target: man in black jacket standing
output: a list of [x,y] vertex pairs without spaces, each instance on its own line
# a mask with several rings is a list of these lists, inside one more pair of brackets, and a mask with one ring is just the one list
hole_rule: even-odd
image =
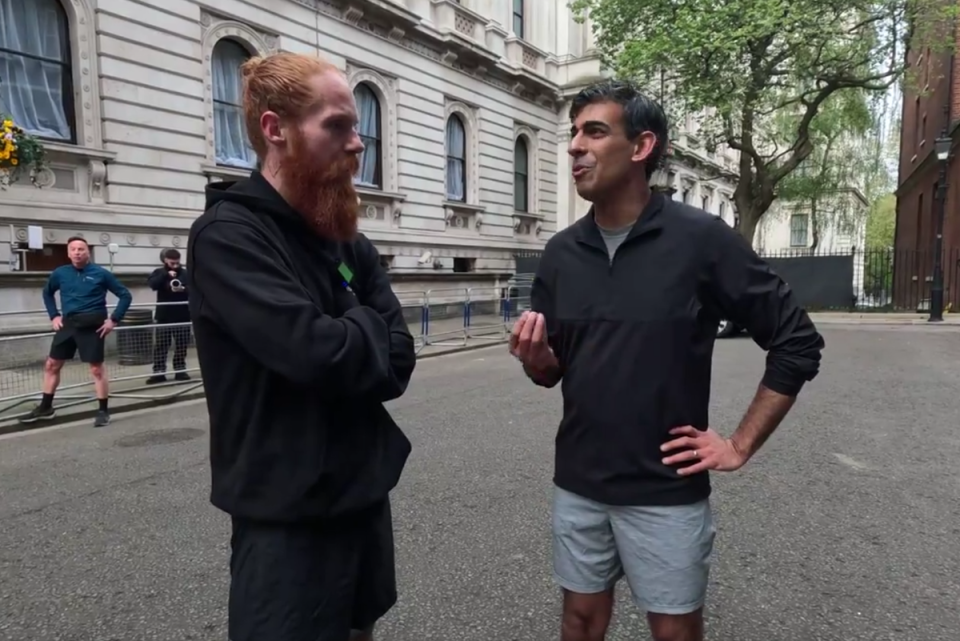
[[171,342],[174,346],[173,364],[175,381],[191,380],[186,371],[186,358],[190,337],[190,316],[188,304],[188,272],[181,262],[181,255],[178,250],[171,248],[163,251],[162,256],[163,265],[154,270],[148,278],[148,284],[157,294],[157,307],[155,313],[155,323],[161,326],[157,330],[154,352],[153,375],[147,379],[147,385],[166,382],[166,362]]
[[233,527],[229,621],[230,641],[371,641],[374,625],[396,602],[394,546],[389,494],[398,481],[412,446],[382,404],[403,395],[415,367],[414,343],[375,247],[357,229],[359,203],[353,184],[363,146],[357,132],[358,114],[348,82],[337,68],[312,56],[284,53],[245,62],[243,103],[249,140],[263,166],[248,179],[208,186],[206,211],[193,224],[189,237],[190,309],[209,413],[213,504],[231,515]]
[[[563,590],[562,641],[603,641],[611,616],[615,583],[625,575],[637,605],[645,609],[654,641],[702,641],[704,604],[715,531],[711,510],[709,470],[729,472],[739,469],[754,455],[787,414],[804,384],[817,374],[824,341],[785,283],[761,260],[745,240],[718,217],[650,192],[649,180],[667,149],[667,120],[662,108],[628,83],[609,81],[583,90],[572,102],[570,152],[577,192],[594,205],[586,217],[549,239],[531,288],[532,311],[521,316],[511,338],[511,350],[534,383],[547,388],[562,383],[564,411],[556,440],[553,518],[554,575]],[[768,352],[765,371],[753,402],[729,439],[712,430],[708,418],[712,354],[719,319],[729,319],[748,330],[755,342]]]

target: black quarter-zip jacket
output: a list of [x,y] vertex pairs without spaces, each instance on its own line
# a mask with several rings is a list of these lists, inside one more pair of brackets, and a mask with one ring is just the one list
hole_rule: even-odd
[[188,248],[190,271],[189,303],[209,414],[213,504],[233,516],[267,522],[305,522],[357,515],[382,502],[398,481],[412,446],[382,404],[403,394],[417,362],[413,340],[374,245],[362,235],[347,244],[322,240],[257,171],[249,179],[207,186],[207,210],[192,224]]
[[[664,465],[660,446],[673,438],[668,430],[686,425],[707,429],[713,351],[719,320],[728,319],[747,329],[754,341],[768,353],[761,384],[776,392],[795,397],[805,383],[817,375],[824,342],[806,312],[798,304],[788,285],[753,251],[749,244],[720,218],[655,193],[611,260],[592,211],[572,226],[558,233],[547,243],[531,290],[532,308],[545,315],[549,342],[560,364],[564,412],[556,439],[555,484],[563,489],[609,505],[677,505],[697,502],[711,495],[708,473],[681,478],[674,467]],[[720,426],[721,433],[734,426]]]

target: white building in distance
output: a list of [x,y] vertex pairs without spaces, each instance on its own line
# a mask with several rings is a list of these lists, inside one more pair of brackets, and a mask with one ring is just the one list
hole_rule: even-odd
[[[111,266],[128,286],[139,288],[165,247],[184,249],[190,224],[204,209],[204,187],[210,182],[247,176],[254,160],[245,140],[239,106],[239,66],[248,56],[283,51],[319,54],[344,69],[356,92],[366,150],[358,183],[363,203],[361,229],[374,241],[392,274],[396,288],[411,295],[430,289],[462,293],[467,286],[495,291],[515,269],[514,254],[540,249],[557,229],[567,226],[588,209],[573,190],[567,146],[569,97],[601,73],[589,27],[575,22],[565,3],[554,0],[270,0],[31,0],[0,3],[0,111],[12,112],[21,127],[44,138],[51,167],[38,178],[42,188],[18,183],[0,194],[0,298],[3,309],[39,309],[39,288],[50,270],[65,261],[66,238],[79,234],[91,242],[96,262]],[[729,153],[700,150],[692,134],[684,134],[674,146],[693,163],[675,162],[670,169],[678,197],[732,219],[731,186],[703,180],[695,163],[729,163]],[[32,226],[35,245],[38,233],[44,247],[29,249]],[[146,291],[134,291],[137,302],[149,302]]]

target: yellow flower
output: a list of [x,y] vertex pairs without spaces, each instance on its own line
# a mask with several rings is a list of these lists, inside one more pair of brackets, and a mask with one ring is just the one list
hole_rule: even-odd
[[18,159],[14,158],[10,160],[10,161],[13,166],[17,166],[18,164]]

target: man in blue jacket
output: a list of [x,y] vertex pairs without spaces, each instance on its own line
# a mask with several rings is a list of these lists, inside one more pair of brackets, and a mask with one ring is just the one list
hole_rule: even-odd
[[[30,413],[20,419],[21,424],[54,418],[56,413],[52,401],[60,380],[60,372],[65,362],[78,353],[81,360],[89,365],[99,405],[93,426],[102,427],[110,422],[108,407],[108,379],[104,366],[104,339],[121,321],[132,302],[132,295],[111,272],[91,262],[89,244],[82,237],[71,237],[66,245],[71,264],[62,266],[54,270],[41,294],[55,333],[44,369],[42,401]],[[112,316],[107,314],[106,295],[109,290],[119,299]],[[57,309],[55,295],[59,290],[61,311]]]

